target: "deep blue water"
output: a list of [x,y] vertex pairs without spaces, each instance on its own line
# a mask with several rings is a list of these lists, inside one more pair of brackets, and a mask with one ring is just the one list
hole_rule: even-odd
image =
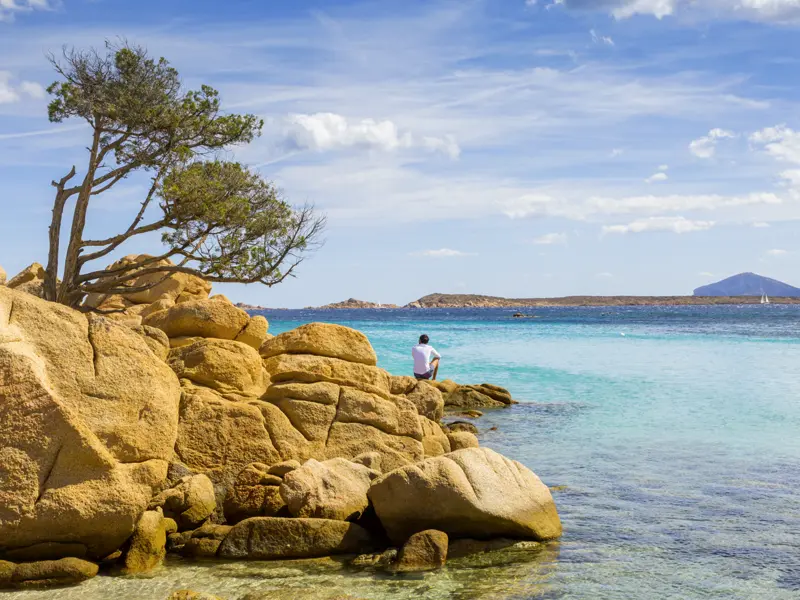
[[700,598],[781,600],[800,597],[800,307],[772,305],[732,307],[530,308],[540,319],[512,319],[513,309],[322,311],[266,311],[274,334],[311,321],[338,322],[361,330],[370,337],[383,367],[396,374],[411,373],[410,347],[424,331],[444,357],[439,375],[464,383],[493,382],[507,387],[522,404],[509,409],[490,411],[478,421],[482,443],[526,464],[550,486],[566,486],[554,494],[564,526],[564,538],[541,553],[512,558],[500,566],[451,562],[445,570],[420,576],[397,577],[351,572],[337,565],[177,563],[150,579],[98,578],[73,591],[15,593],[19,598],[114,599],[162,600],[172,590],[185,586],[235,600],[256,591],[268,598],[324,600],[349,594],[356,599],[464,599],[527,598],[628,599]]

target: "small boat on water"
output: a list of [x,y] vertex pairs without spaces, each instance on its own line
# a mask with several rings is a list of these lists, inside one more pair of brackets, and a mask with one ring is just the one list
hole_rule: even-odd
[[762,293],[760,304],[769,304],[770,302],[768,295],[766,293]]

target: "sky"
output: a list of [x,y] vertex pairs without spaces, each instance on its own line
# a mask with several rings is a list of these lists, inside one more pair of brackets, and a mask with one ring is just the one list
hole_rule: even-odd
[[[189,90],[206,83],[218,89],[226,112],[255,113],[265,120],[263,135],[251,144],[230,150],[229,156],[258,170],[296,204],[312,203],[328,220],[324,246],[299,267],[296,278],[271,288],[228,284],[213,288],[234,300],[274,307],[303,307],[354,298],[401,305],[429,293],[474,293],[516,297],[548,297],[579,294],[677,295],[738,272],[751,271],[798,285],[800,193],[800,0],[516,0],[244,1],[0,0],[0,263],[11,276],[33,261],[46,262],[47,232],[54,191],[49,182],[66,174],[72,165],[85,169],[89,131],[80,121],[48,122],[46,87],[57,78],[46,57],[66,45],[84,49],[121,37],[171,61]],[[135,177],[93,201],[86,232],[106,238],[127,226],[145,193],[144,181]],[[159,251],[159,236],[142,236],[125,244],[117,255]]]

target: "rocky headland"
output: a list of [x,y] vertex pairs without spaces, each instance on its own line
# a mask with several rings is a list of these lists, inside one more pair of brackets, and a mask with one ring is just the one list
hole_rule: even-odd
[[[405,308],[516,308],[539,307],[580,306],[657,306],[755,304],[760,303],[760,296],[573,296],[557,298],[506,298],[482,295],[462,294],[445,294],[435,293],[423,297],[406,305]],[[780,297],[770,298],[771,302],[789,304],[800,303],[800,297]]]
[[[160,566],[167,552],[194,559],[265,560],[346,555],[353,566],[405,573],[444,566],[450,546],[459,553],[481,552],[505,539],[545,542],[561,536],[561,524],[550,490],[525,466],[480,445],[476,427],[468,421],[443,422],[446,410],[474,418],[485,408],[505,408],[515,403],[508,391],[498,386],[419,381],[380,370],[372,345],[362,333],[339,325],[311,323],[273,337],[264,316],[252,316],[220,295],[212,296],[209,283],[187,274],[131,281],[132,294],[87,297],[82,312],[40,299],[43,271],[36,263],[0,288],[0,588],[75,584],[101,573],[120,576],[146,573]],[[173,598],[209,598],[183,590]]]
[[396,309],[401,307],[395,304],[384,304],[358,300],[354,298],[351,298],[347,300],[318,307],[308,307],[311,308],[315,308],[319,310],[330,309]]

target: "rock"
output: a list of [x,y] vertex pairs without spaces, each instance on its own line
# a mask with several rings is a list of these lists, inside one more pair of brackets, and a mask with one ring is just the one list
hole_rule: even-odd
[[451,451],[450,441],[438,423],[420,415],[419,420],[423,433],[423,437],[422,441],[425,454],[426,457],[437,456],[447,453]]
[[150,315],[163,310],[167,310],[175,306],[175,301],[170,298],[162,298],[150,304],[146,305],[139,305],[145,307],[138,313],[144,319]]
[[[249,465],[237,476],[236,480],[229,490],[225,499],[223,510],[227,522],[234,524],[251,517],[262,516],[288,516],[288,510],[280,492],[279,487],[283,481],[282,476],[269,473],[267,465],[260,463],[254,463]],[[291,461],[299,466],[299,461]],[[284,461],[278,465],[287,465]]]
[[[126,287],[137,288],[153,285],[147,290],[123,294],[125,298],[134,304],[150,304],[162,299],[168,299],[174,302],[180,299],[207,299],[211,289],[211,284],[191,274],[157,272],[142,275],[125,283]],[[128,255],[108,266],[108,270],[118,269],[124,266],[139,264],[154,258],[148,254]],[[142,269],[146,268],[175,266],[168,258],[143,264]],[[102,302],[103,297],[93,296],[87,300],[90,306],[97,306],[98,302]]]
[[477,428],[474,424],[468,422],[462,421],[455,421],[447,424],[448,433],[463,432],[473,433],[471,434],[477,435],[479,432]]
[[5,285],[7,280],[7,276],[6,271],[2,268],[4,267],[0,266],[0,285]]
[[445,405],[448,407],[454,407],[470,409],[483,408],[497,408],[506,406],[506,403],[494,399],[481,391],[472,387],[464,386],[459,386],[457,390],[445,396]]
[[443,395],[446,399],[448,395],[452,393],[457,390],[460,386],[455,382],[446,378],[445,380],[428,380],[429,385],[437,388]]
[[373,366],[377,365],[377,357],[367,337],[359,331],[339,325],[324,323],[310,323],[280,334],[264,342],[260,349],[261,357],[268,358],[283,354],[307,354],[340,359],[349,362]]
[[417,409],[419,414],[433,421],[437,421],[441,419],[444,413],[444,400],[440,391],[436,388],[423,381],[419,381],[415,387],[409,392],[405,394],[405,397],[414,404]]
[[388,568],[396,561],[398,554],[397,548],[390,548],[381,553],[372,553],[359,555],[349,562],[350,565],[357,568]]
[[519,463],[506,458],[487,448],[470,448],[456,451],[440,457],[428,458],[414,465],[406,465],[386,474],[373,483],[368,495],[382,524],[393,541],[400,542],[417,532],[433,528],[441,530],[453,537],[487,538],[504,536],[541,541],[561,536],[561,524],[550,491],[535,474]]
[[348,362],[344,360],[307,354],[281,354],[264,360],[264,365],[273,383],[291,382],[304,383],[329,382],[344,387],[350,387],[388,399],[390,395],[389,376],[387,372],[376,367],[358,363]]
[[258,315],[250,318],[248,323],[243,330],[239,333],[235,339],[252,347],[258,351],[261,346],[265,341],[267,337],[268,327],[268,322],[265,317]]
[[180,421],[175,451],[179,460],[194,472],[205,473],[220,490],[217,497],[218,505],[222,504],[227,490],[233,483],[240,472],[249,464],[259,462],[270,465],[290,459],[305,460],[310,456],[309,442],[292,426],[288,418],[274,404],[258,401],[231,401],[224,399],[210,389],[185,387],[181,403]]
[[382,473],[383,472],[382,465],[382,455],[378,452],[365,452],[358,455],[351,459],[353,463],[361,464],[372,470]]
[[450,447],[452,451],[468,448],[479,448],[479,443],[478,439],[473,433],[465,431],[456,431],[447,433],[447,437],[450,443]]
[[180,553],[191,538],[193,531],[186,531],[182,532],[178,532],[167,535],[166,549],[168,553]]
[[169,353],[168,363],[180,379],[188,379],[196,384],[210,388],[231,399],[238,400],[243,397],[258,398],[267,390],[267,379],[258,354],[253,348],[237,341],[216,339],[202,339],[189,345],[171,349]]
[[177,304],[169,309],[149,314],[142,323],[161,329],[171,338],[185,336],[195,336],[228,340],[234,340],[244,329],[248,325],[250,318],[246,312],[228,303],[205,299],[207,300],[191,300]]
[[289,558],[306,558],[362,552],[372,546],[371,536],[365,529],[351,522],[323,519],[255,517],[245,520],[234,526],[219,548],[218,556],[231,559],[248,559],[265,560]]
[[477,410],[468,410],[457,414],[459,416],[476,419],[474,418],[479,418],[484,415],[481,411]]
[[81,559],[69,557],[56,560],[49,560],[16,564],[0,560],[0,588],[32,588],[73,585],[97,576],[98,568],[96,564]]
[[221,598],[208,594],[197,592],[190,590],[179,590],[172,593],[166,600],[222,600]]
[[448,547],[448,535],[442,531],[432,530],[426,530],[412,535],[401,548],[397,560],[391,569],[397,572],[414,572],[434,570],[443,567],[447,559]]
[[497,538],[489,540],[479,540],[467,538],[451,540],[448,550],[448,557],[452,559],[456,559],[483,553],[509,549],[528,551],[537,551],[542,549],[543,544],[531,541],[521,541],[516,539],[502,538]]
[[212,481],[204,474],[184,476],[175,486],[160,493],[150,502],[150,509],[161,507],[167,517],[174,519],[178,524],[179,530],[194,529],[210,517],[216,507],[215,492]]
[[28,266],[6,283],[8,288],[27,293],[42,298],[44,289],[45,269],[41,264],[35,262]]
[[47,560],[56,560],[67,557],[84,558],[87,554],[87,549],[85,545],[78,543],[72,543],[44,542],[30,546],[8,550],[0,553],[0,559],[15,562],[31,562]]
[[162,361],[166,361],[170,347],[169,340],[166,335],[160,330],[152,327],[139,325],[131,328],[138,334],[141,335],[144,340],[153,353]]
[[207,524],[193,532],[190,539],[188,539],[182,549],[182,555],[197,558],[212,558],[216,556],[221,543],[231,531],[232,527],[228,525]]
[[160,565],[166,553],[166,543],[168,533],[175,533],[175,522],[170,519],[165,519],[160,509],[145,511],[137,524],[130,542],[130,546],[124,560],[124,572],[128,574],[149,572]]
[[516,404],[517,403],[512,397],[509,391],[503,387],[486,383],[484,383],[479,385],[471,386],[470,387],[491,398],[494,400],[506,405]]
[[268,474],[275,475],[282,478],[288,473],[300,467],[301,463],[295,460],[288,460],[290,461],[285,461],[272,466],[268,470]]
[[370,425],[359,423],[333,422],[325,449],[325,455],[329,458],[349,458],[367,453],[378,452],[381,456],[381,464],[384,472],[421,460],[424,456],[424,448],[422,442],[411,437],[386,433]]
[[372,481],[381,474],[364,466],[341,458],[336,458],[321,462],[311,459],[298,468],[286,474],[280,487],[280,493],[292,516],[323,519],[346,520],[356,521],[368,507],[367,493]]
[[118,549],[131,534],[153,493],[153,487],[163,482],[175,442],[180,394],[179,383],[171,369],[153,353],[141,335],[101,317],[89,315],[0,286],[0,483],[0,539],[7,550],[48,542],[83,544],[91,558],[99,559]]

